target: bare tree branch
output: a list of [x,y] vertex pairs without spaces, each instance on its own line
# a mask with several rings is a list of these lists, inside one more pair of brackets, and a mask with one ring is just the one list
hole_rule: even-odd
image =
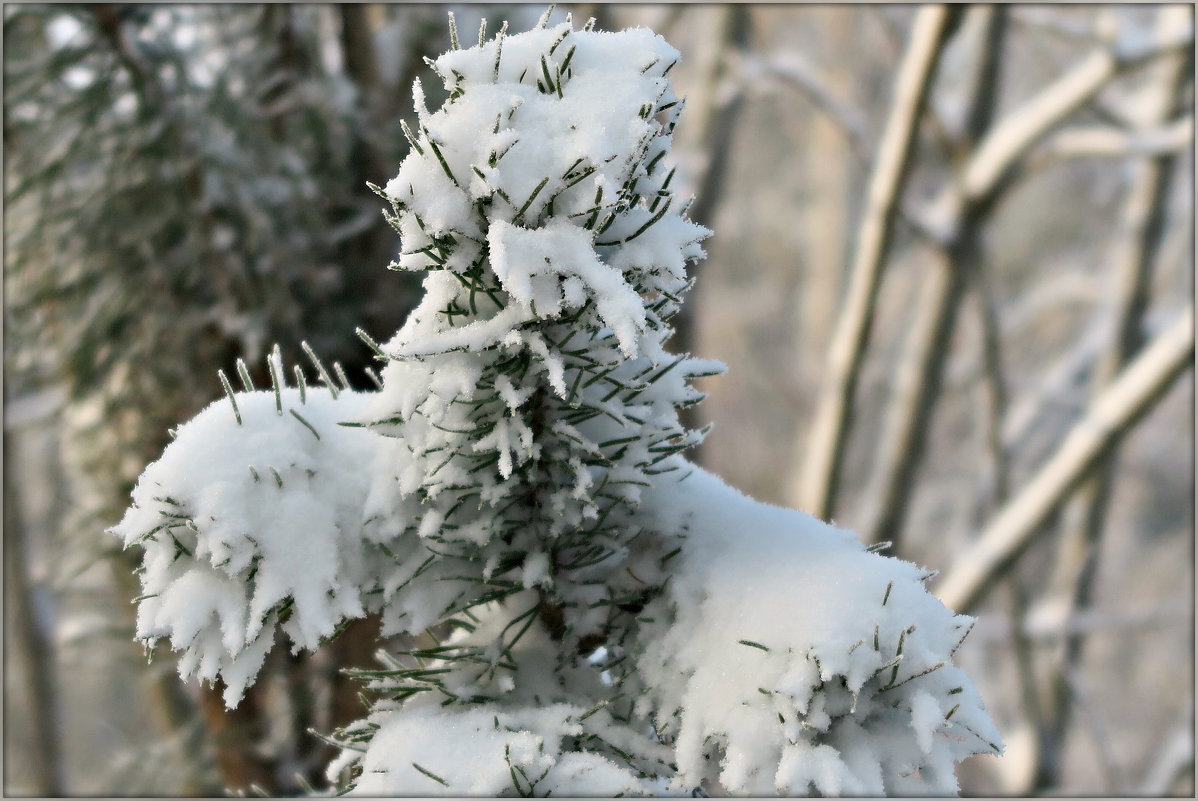
[[[923,288],[922,299],[908,346],[896,379],[896,398],[887,428],[887,438],[872,500],[873,510],[865,537],[872,542],[899,540],[940,387],[940,379],[956,320],[955,312],[971,265],[975,261],[980,225],[1016,169],[1033,146],[1107,84],[1119,72],[1160,54],[1172,52],[1193,38],[1192,25],[1181,25],[1148,37],[1132,37],[1094,52],[982,135],[971,137],[979,143],[966,161],[958,181],[945,186],[925,219],[943,236],[947,246],[937,259],[939,268]],[[993,102],[981,102],[975,108],[993,109]]]
[[1164,743],[1150,752],[1157,756],[1143,781],[1138,793],[1146,797],[1157,797],[1166,795],[1174,791],[1179,781],[1188,774],[1192,776],[1194,767],[1194,703],[1192,695],[1187,704],[1182,706],[1177,725],[1165,736]]
[[813,67],[792,51],[785,51],[763,59],[744,54],[739,60],[739,67],[749,76],[762,73],[777,79],[798,90],[814,105],[828,116],[845,135],[851,147],[854,156],[860,163],[867,164],[871,150],[866,121],[857,109],[842,100],[829,89],[825,80],[817,74]]
[[[884,433],[885,438],[870,500],[872,507],[865,534],[869,542],[890,541],[897,553],[910,499],[941,387],[961,299],[971,277],[980,269],[984,209],[978,205],[957,206],[958,219],[951,226],[952,236],[945,246],[933,252],[931,274],[923,281],[913,326],[896,370],[893,397]],[[977,65],[967,96],[965,144],[985,138],[997,101],[1000,61],[1006,29],[1004,6],[977,8],[984,18],[978,33],[981,41]]]
[[1070,43],[1096,44],[1104,39],[1104,32],[1089,19],[1090,25],[1062,18],[1057,9],[1051,6],[1027,6],[1012,9],[1012,20],[1022,28],[1038,31]]
[[1111,126],[1079,126],[1062,130],[1047,139],[1029,164],[1029,169],[1071,158],[1092,157],[1124,158],[1161,156],[1177,154],[1191,147],[1194,134],[1194,115],[1188,115],[1152,128],[1128,130]]
[[1192,305],[1121,373],[1118,379],[1097,398],[1083,418],[1074,427],[1053,456],[992,520],[973,544],[958,557],[937,588],[936,594],[948,607],[963,611],[971,610],[1040,532],[1047,518],[1123,436],[1156,405],[1177,378],[1190,369],[1194,352],[1194,314]]
[[935,251],[929,273],[922,281],[910,331],[895,368],[891,403],[884,426],[881,450],[869,495],[870,510],[863,536],[871,543],[889,541],[898,554],[911,493],[926,444],[933,413],[940,394],[943,373],[969,273],[979,261],[978,228],[971,226],[961,230],[964,235],[951,252]]
[[[1170,157],[1137,163],[1111,257],[1117,283],[1109,343],[1092,377],[1095,394],[1109,384],[1139,347],[1153,270],[1165,231],[1173,161]],[[1064,529],[1046,601],[1060,605],[1067,618],[1091,604],[1098,551],[1114,477],[1114,457],[1117,449],[1112,448],[1087,482],[1076,491],[1063,516]],[[1036,781],[1040,789],[1059,784],[1059,753],[1064,747],[1074,694],[1070,692],[1069,679],[1075,674],[1085,640],[1080,635],[1067,636],[1054,654],[1048,680],[1044,759]],[[1161,63],[1157,80],[1144,90],[1147,124],[1156,125],[1172,113],[1191,68],[1186,58],[1179,54]],[[1190,22],[1190,9],[1180,6],[1167,7],[1158,13],[1157,31],[1166,31]]]
[[1014,786],[1026,784],[1034,775],[1036,766],[1039,762],[1038,751],[1038,733],[1043,726],[1042,714],[1043,706],[1040,696],[1040,685],[1037,679],[1034,644],[1026,625],[1028,606],[1027,592],[1018,574],[1012,574],[1006,583],[1009,590],[1010,602],[1006,613],[1009,623],[1010,645],[1015,664],[1019,693],[1019,701],[1032,737],[1033,746],[1025,750],[1026,756],[1017,767],[1011,766],[1007,771],[1007,785]]
[[1045,419],[1051,409],[1053,419],[1072,418],[1085,406],[1084,388],[1085,380],[1098,356],[1105,333],[1100,321],[1095,320],[1088,325],[1068,352],[1056,360],[1029,389],[1020,395],[1017,403],[1012,404],[1003,425],[1003,442],[1008,452],[1023,452],[1027,450],[1026,441],[1037,427],[1051,425]]
[[1081,677],[1075,666],[1070,666],[1063,679],[1073,705],[1084,711],[1088,720],[1088,725],[1081,727],[1090,737],[1097,752],[1097,762],[1103,775],[1106,793],[1116,794],[1125,783],[1110,741],[1109,728],[1093,701],[1092,697],[1084,688]]
[[[1043,606],[1034,610],[1021,621],[1019,632],[1035,644],[1051,643],[1073,634],[1107,633],[1121,636],[1125,633],[1172,629],[1187,625],[1192,620],[1192,604],[1187,597],[1158,605],[1129,608],[1088,609],[1066,621],[1060,614],[1044,614]],[[1003,642],[1017,634],[1009,621],[989,616],[977,624],[969,637],[990,645]]]
[[[789,51],[762,59],[744,51],[732,57],[744,76],[744,81],[755,89],[761,88],[757,80],[762,75],[772,76],[802,93],[845,137],[854,161],[862,169],[868,169],[875,144],[867,132],[867,121],[856,108],[839,98],[827,85],[827,81],[808,64]],[[917,237],[940,243],[939,235],[922,218],[923,210],[899,196],[897,200],[896,221],[907,227]],[[944,129],[933,109],[927,109],[929,121]]]
[[1009,172],[1029,149],[1071,114],[1092,98],[1117,74],[1159,55],[1189,46],[1193,41],[1193,24],[1162,33],[1148,41],[1133,39],[1109,48],[1098,48],[1030,100],[1010,113],[980,144],[964,170],[961,188],[962,200],[967,203],[975,203],[993,195]]
[[947,36],[961,11],[939,6],[922,6],[917,13],[909,44],[896,79],[891,109],[880,144],[869,186],[866,209],[858,233],[847,298],[835,328],[829,352],[828,371],[807,450],[799,494],[801,506],[820,518],[829,518],[834,512],[856,387],[868,341],[882,275],[901,194],[908,173],[920,115],[932,83]]
[[1009,489],[1009,464],[1008,451],[1003,438],[1003,428],[1007,413],[1008,393],[998,315],[998,306],[985,265],[980,263],[976,273],[975,287],[981,331],[980,335],[982,375],[982,433],[988,474],[979,492],[974,525],[978,525],[991,505],[1005,502]]

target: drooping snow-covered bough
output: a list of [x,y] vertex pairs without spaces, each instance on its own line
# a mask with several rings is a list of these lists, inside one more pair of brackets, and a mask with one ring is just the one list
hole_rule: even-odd
[[719,788],[732,793],[851,794],[954,792],[954,762],[1001,746],[973,685],[950,660],[970,625],[927,594],[916,566],[868,552],[855,537],[797,512],[758,504],[687,462],[681,453],[703,436],[680,425],[677,410],[702,399],[689,382],[722,366],[670,353],[663,347],[707,231],[687,219],[666,157],[681,105],[667,77],[679,54],[650,30],[605,33],[546,21],[533,30],[459,45],[431,63],[449,97],[439,110],[428,111],[418,82],[410,153],[382,193],[402,242],[395,269],[427,271],[424,299],[390,342],[367,341],[385,364],[378,393],[351,393],[314,361],[325,387],[287,386],[278,356],[272,357],[273,392],[232,392],[186,425],[134,490],[134,505],[113,532],[145,550],[137,636],[170,639],[183,675],[225,680],[230,706],[253,680],[279,626],[298,649],[316,647],[349,619],[378,613],[385,635],[408,635],[417,645],[360,674],[378,698],[369,716],[333,734],[345,748],[327,774],[342,790],[371,795],[683,794]]

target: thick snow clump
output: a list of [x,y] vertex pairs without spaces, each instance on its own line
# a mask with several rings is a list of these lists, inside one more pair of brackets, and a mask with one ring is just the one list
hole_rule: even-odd
[[343,390],[335,399],[328,388],[306,388],[302,402],[298,388],[282,388],[277,399],[270,390],[236,394],[237,414],[228,398],[217,401],[181,427],[161,457],[144,471],[133,492],[133,505],[111,532],[145,551],[137,619],[137,637],[149,641],[165,637],[181,655],[178,668],[183,676],[226,681],[225,702],[235,705],[260,668],[279,624],[299,648],[314,648],[344,620],[365,615],[363,592],[372,582],[363,515],[369,472],[363,469],[378,451],[378,438],[361,429],[337,425],[360,409],[368,396]]
[[971,754],[997,751],[1000,740],[970,679],[950,661],[974,620],[951,613],[922,586],[927,574],[913,564],[868,552],[852,532],[837,529],[806,514],[755,502],[698,468],[681,483],[663,482],[648,493],[644,504],[650,515],[678,515],[673,528],[687,533],[665,595],[657,603],[668,626],[648,625],[641,632],[645,647],[638,665],[650,690],[637,704],[675,744],[676,788],[684,789],[712,781],[730,792],[747,794],[914,795],[956,793],[953,763]]

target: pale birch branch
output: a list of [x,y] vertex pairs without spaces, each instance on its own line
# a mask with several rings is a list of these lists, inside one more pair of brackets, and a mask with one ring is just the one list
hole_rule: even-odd
[[[1117,284],[1108,345],[1095,370],[1092,383],[1096,393],[1109,384],[1140,345],[1142,327],[1157,256],[1165,231],[1173,159],[1161,157],[1136,164],[1111,257]],[[1114,484],[1114,455],[1117,449],[1113,447],[1095,470],[1095,474],[1076,490],[1063,515],[1063,529],[1047,600],[1062,607],[1067,618],[1091,605],[1099,542],[1103,534],[1109,498]],[[1079,635],[1065,637],[1053,657],[1048,680],[1046,750],[1061,752],[1075,697],[1067,684],[1080,662],[1084,639]],[[1186,61],[1179,54],[1160,63],[1158,79],[1144,91],[1147,122],[1154,125],[1170,116],[1187,76]],[[1167,31],[1189,22],[1189,9],[1175,5],[1158,12],[1157,31]],[[1039,787],[1046,788],[1060,784],[1058,753],[1043,762],[1055,770],[1040,772]]]
[[924,451],[961,302],[965,290],[969,269],[977,262],[977,230],[971,230],[951,255],[940,251],[933,256],[935,262],[921,282],[919,297],[912,315],[913,323],[894,372],[892,397],[882,436],[881,452],[869,495],[870,508],[863,534],[868,543],[888,541],[898,554],[911,493]]
[[1192,23],[1145,40],[1135,39],[1094,51],[1034,97],[1010,113],[980,144],[964,170],[961,191],[965,202],[978,202],[992,194],[1020,158],[1035,144],[1071,114],[1091,99],[1117,74],[1159,55],[1189,46],[1193,41]]
[[[1097,389],[1109,383],[1141,344],[1141,335],[1154,268],[1166,228],[1173,162],[1172,158],[1158,158],[1136,164],[1111,260],[1116,274],[1117,285],[1109,344],[1095,374],[1094,383]],[[1168,115],[1186,74],[1183,58],[1166,65],[1169,69],[1154,94],[1157,117]],[[1165,18],[1176,20],[1175,16],[1164,14]],[[1185,8],[1174,7],[1185,15]]]
[[1109,126],[1079,126],[1062,130],[1047,139],[1036,157],[1037,161],[1053,162],[1067,159],[1091,157],[1121,158],[1162,156],[1178,154],[1191,147],[1194,134],[1194,119],[1191,114],[1153,128],[1130,130]]
[[[924,279],[911,331],[896,369],[893,396],[887,418],[881,455],[870,495],[872,507],[864,534],[868,542],[890,541],[898,553],[909,503],[928,438],[962,298],[969,281],[982,262],[981,235],[985,217],[976,205],[956,206],[951,238],[932,254],[931,274]],[[997,103],[1001,57],[1006,29],[1004,6],[976,8],[982,23],[977,33],[981,43],[966,98],[964,142],[971,143],[985,138]]]
[[[1041,463],[1063,438],[1057,433],[1082,414],[1088,401],[1087,380],[1099,358],[1106,338],[1106,327],[1101,319],[1095,319],[1087,325],[1070,350],[1041,374],[1010,408],[1003,429],[1003,438],[1008,454],[1017,454],[1024,464],[1035,465]],[[1146,316],[1143,328],[1144,337],[1150,338],[1159,333],[1169,321],[1163,311],[1153,311]]]
[[992,616],[983,617],[971,632],[970,640],[977,640],[987,646],[996,646],[1019,633],[1037,645],[1055,642],[1066,636],[1097,633],[1121,636],[1134,632],[1161,631],[1185,626],[1192,618],[1192,604],[1187,597],[1173,602],[1149,607],[1093,609],[1084,610],[1069,619],[1058,613],[1045,614],[1046,609],[1039,607],[1024,616],[1017,631],[1008,620]]
[[965,611],[972,609],[997,579],[1004,575],[1024,549],[1037,537],[1049,516],[1124,435],[1158,403],[1174,382],[1192,366],[1194,351],[1194,314],[1192,305],[1121,373],[1118,379],[1098,397],[1081,420],[1072,429],[1053,456],[993,519],[974,542],[957,559],[936,588],[936,595],[950,608]]
[[1004,362],[997,304],[985,265],[979,265],[975,283],[980,329],[980,361],[982,368],[982,434],[988,475],[980,489],[975,511],[975,525],[979,524],[990,506],[1005,502],[1009,488],[1009,465],[1008,450],[1002,434],[1008,406],[1008,389],[1004,371]]
[[[801,93],[834,124],[846,139],[855,162],[863,169],[868,168],[875,145],[867,131],[867,121],[857,109],[838,98],[811,66],[789,51],[762,59],[747,52],[733,54],[730,58],[742,73],[744,83],[758,90],[763,87],[759,79],[762,75],[769,76]],[[899,197],[897,201],[896,220],[917,236],[934,242],[939,241],[934,231],[923,221],[921,209]]]
[[943,6],[922,6],[917,13],[909,43],[896,79],[891,109],[879,146],[870,180],[864,217],[859,228],[846,301],[835,327],[829,352],[828,373],[815,416],[799,489],[800,505],[818,517],[829,518],[834,511],[855,391],[870,333],[882,274],[903,187],[908,173],[919,121],[955,12]]
[[[925,218],[946,244],[932,278],[925,284],[913,331],[896,377],[896,392],[872,499],[873,507],[865,537],[872,542],[899,540],[940,389],[940,380],[955,325],[955,310],[975,255],[980,226],[1010,177],[1034,145],[1102,89],[1118,72],[1192,41],[1192,25],[1178,25],[1150,37],[1132,38],[1095,51],[978,137],[970,137],[979,142],[960,172],[959,181],[946,184]],[[987,110],[994,104],[985,101],[976,107]]]
[[1157,757],[1145,777],[1139,792],[1144,797],[1157,797],[1169,794],[1184,776],[1193,774],[1194,764],[1194,702],[1192,696],[1186,705],[1182,706],[1178,724],[1167,734],[1163,745],[1151,751]]
[[[1027,391],[1023,392],[1011,407],[1003,425],[1003,441],[1008,452],[1024,452],[1027,447],[1027,441],[1035,429],[1062,417],[1073,418],[1085,403],[1084,393],[1085,379],[1098,357],[1105,333],[1100,321],[1096,320],[1087,326],[1070,350],[1058,358]],[[1049,411],[1055,412],[1047,421]]]

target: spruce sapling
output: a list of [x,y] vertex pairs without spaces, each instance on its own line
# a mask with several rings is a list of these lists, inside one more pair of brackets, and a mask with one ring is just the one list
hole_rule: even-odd
[[430,63],[448,93],[442,108],[430,112],[418,81],[410,153],[381,193],[402,243],[394,269],[426,271],[423,300],[390,342],[362,337],[384,363],[377,393],[339,388],[308,348],[325,388],[285,385],[286,370],[272,362],[272,391],[233,393],[187,424],[134,490],[134,506],[113,532],[146,549],[138,637],[170,637],[183,674],[225,680],[231,706],[253,679],[279,625],[297,648],[314,648],[350,619],[379,613],[384,635],[406,638],[404,651],[381,651],[379,668],[355,670],[377,698],[369,716],[330,735],[343,750],[327,772],[337,789],[365,794],[531,795],[688,793],[714,789],[739,793],[953,792],[953,762],[1000,746],[971,682],[950,661],[969,624],[927,595],[916,567],[871,553],[853,536],[801,514],[753,502],[687,462],[681,454],[703,436],[680,425],[677,410],[702,398],[689,381],[723,368],[664,349],[706,230],[686,219],[666,157],[681,104],[667,78],[679,53],[647,29],[610,33],[548,24],[548,13],[534,30],[509,37],[505,27],[467,50],[456,47]]

